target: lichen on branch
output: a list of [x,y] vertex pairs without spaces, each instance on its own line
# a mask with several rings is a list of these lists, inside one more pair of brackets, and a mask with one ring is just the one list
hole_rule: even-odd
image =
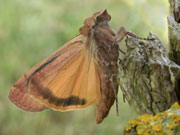
[[164,112],[156,114],[155,116],[148,114],[138,116],[134,119],[129,121],[127,125],[125,126],[124,135],[161,135],[176,135],[180,134],[180,107],[178,103],[174,103],[171,108]]

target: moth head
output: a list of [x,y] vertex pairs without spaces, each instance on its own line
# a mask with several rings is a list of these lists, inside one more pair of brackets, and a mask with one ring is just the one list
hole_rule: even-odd
[[108,23],[111,19],[111,17],[108,13],[106,9],[101,11],[100,11],[93,14],[93,16],[87,18],[84,22],[84,26],[82,26],[79,30],[80,34],[85,35],[83,36],[87,36],[95,26],[101,25],[105,24],[103,25],[108,25]]

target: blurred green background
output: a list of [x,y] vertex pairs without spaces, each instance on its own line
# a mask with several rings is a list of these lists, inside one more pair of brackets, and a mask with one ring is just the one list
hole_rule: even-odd
[[78,0],[32,0],[28,1],[24,0],[0,0],[0,79],[0,135],[110,135],[110,134],[114,135],[119,134],[123,131],[123,127],[128,120],[135,117],[136,115],[133,110],[127,105],[129,104],[123,102],[121,92],[119,92],[119,106],[120,116],[117,117],[114,105],[108,117],[104,120],[102,124],[98,125],[95,124],[96,107],[94,106],[88,108],[80,111],[67,112],[65,113],[49,110],[38,113],[25,112],[19,109],[8,100],[8,96],[9,90],[16,80],[29,70],[32,66],[36,64],[46,57],[70,39],[78,34],[78,28],[82,26],[84,19],[90,16],[95,12],[106,8],[112,17],[110,24],[117,31],[122,25],[128,30],[133,32],[142,37],[146,37],[149,31],[153,31],[163,42],[166,46],[168,41],[167,26],[166,16],[168,15],[168,0],[153,0],[149,1],[143,0],[85,0],[82,1]]

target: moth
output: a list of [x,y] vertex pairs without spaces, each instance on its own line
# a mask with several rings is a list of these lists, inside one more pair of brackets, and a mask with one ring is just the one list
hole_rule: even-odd
[[117,78],[118,72],[118,68],[119,48],[118,41],[122,39],[126,33],[123,28],[118,32],[116,32],[110,27],[108,23],[111,19],[111,17],[106,10],[95,13],[84,21],[84,25],[79,30],[80,34],[75,37],[34,67],[17,81],[10,90],[9,98],[15,105],[24,110],[33,112],[40,111],[50,108],[51,109],[61,111],[67,111],[81,109],[85,108],[91,105],[96,104],[97,106],[96,123],[101,123],[108,114],[111,107],[114,104],[115,98],[117,102],[118,83]]

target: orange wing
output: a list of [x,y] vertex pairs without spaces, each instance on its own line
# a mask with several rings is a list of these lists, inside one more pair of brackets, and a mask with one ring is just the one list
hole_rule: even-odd
[[[78,109],[84,108],[92,104],[98,103],[100,99],[100,82],[98,73],[96,67],[97,67],[94,59],[89,57],[88,53],[83,42],[83,36],[80,35],[70,41],[65,45],[58,50],[32,69],[23,77],[15,83],[11,90],[9,98],[18,106],[25,110],[32,111],[32,107],[28,107],[24,108],[27,104],[26,105],[21,102],[27,99],[23,95],[18,97],[17,94],[11,94],[13,93],[17,93],[17,91],[25,91],[26,95],[32,98],[34,102],[36,101],[37,106],[42,104],[43,108],[38,110],[42,110],[47,107],[54,109],[63,111],[67,110]],[[37,111],[36,106],[34,110]],[[23,83],[23,87],[19,87],[22,85]],[[21,103],[19,106],[19,101]]]

